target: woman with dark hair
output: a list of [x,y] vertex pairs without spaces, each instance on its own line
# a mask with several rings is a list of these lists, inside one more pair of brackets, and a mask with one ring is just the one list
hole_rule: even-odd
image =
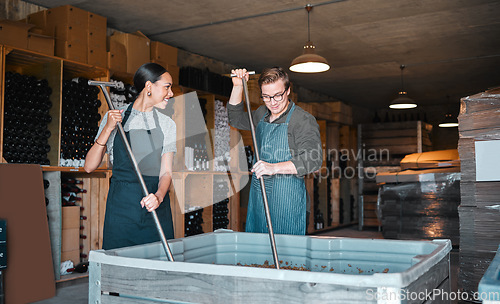
[[[98,168],[106,152],[110,155],[110,160],[113,165],[111,182],[107,198],[103,237],[103,249],[111,249],[153,242],[160,240],[153,218],[150,212],[155,209],[167,239],[174,238],[173,227],[168,190],[172,180],[173,157],[176,150],[176,126],[172,119],[157,110],[156,106],[167,103],[173,95],[172,88],[172,76],[161,66],[154,63],[148,63],[141,66],[134,75],[134,86],[137,90],[138,94],[134,102],[119,109],[108,111],[101,122],[94,144],[87,154],[84,169],[89,173]],[[150,194],[145,197],[132,165],[121,137],[117,134],[116,125],[121,122]]]

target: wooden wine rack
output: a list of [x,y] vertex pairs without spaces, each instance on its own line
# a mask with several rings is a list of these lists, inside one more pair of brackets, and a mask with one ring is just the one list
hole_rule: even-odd
[[[81,213],[88,218],[83,222],[83,232],[88,238],[81,242],[82,247],[81,252],[88,255],[88,251],[102,248],[102,238],[106,201],[109,186],[109,182],[112,172],[106,155],[102,165],[91,174],[86,173],[83,168],[59,166],[61,146],[62,102],[62,85],[64,80],[80,77],[107,82],[110,78],[132,84],[134,75],[126,73],[115,73],[106,69],[8,46],[0,45],[0,161],[3,155],[4,105],[4,80],[5,72],[9,71],[34,76],[40,79],[47,79],[53,92],[50,98],[53,105],[49,113],[53,119],[48,126],[51,136],[48,140],[51,150],[48,155],[51,166],[42,166],[43,172],[57,172],[69,177],[83,180],[87,192],[81,195],[82,199],[81,204],[85,209]],[[214,176],[228,175],[223,172],[214,172],[211,165],[211,171],[193,172],[184,170],[184,153],[186,125],[185,116],[185,107],[182,94],[195,91],[185,87],[174,85],[175,102],[173,119],[177,126],[177,151],[174,162],[174,173],[173,182],[179,186],[170,188],[170,196],[175,238],[184,237],[184,220],[185,206],[195,203],[198,195],[207,196],[212,194]],[[208,92],[196,91],[198,96],[207,99],[207,126],[208,132],[206,138],[207,147],[212,147],[208,152],[209,156],[213,159],[212,130],[214,126],[214,104],[215,98],[227,103],[227,97],[212,94]],[[239,192],[235,191],[230,198],[228,218],[230,222],[228,228],[237,231],[241,231]],[[248,172],[240,172],[239,167],[239,156],[234,148],[230,164],[233,183],[238,190],[240,183],[248,180]],[[204,213],[203,232],[209,232],[213,231],[212,220],[212,206],[206,206]],[[54,255],[59,258],[54,260],[54,264],[60,263],[60,239],[61,235],[60,231],[54,235],[59,245],[53,248]],[[102,103],[99,112],[102,118],[109,109],[101,91],[98,96]],[[240,134],[233,128],[231,134],[231,147],[237,146]],[[49,219],[53,221],[61,221],[61,211],[59,215]],[[67,280],[66,276],[62,277],[56,274],[58,281]],[[200,183],[207,189],[200,193]]]

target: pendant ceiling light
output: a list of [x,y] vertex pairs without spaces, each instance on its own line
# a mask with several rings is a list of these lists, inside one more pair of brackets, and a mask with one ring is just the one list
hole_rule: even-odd
[[450,97],[451,96],[447,95],[448,104],[449,106],[448,110],[445,115],[445,117],[443,121],[439,123],[438,127],[445,128],[458,127],[458,120],[456,116],[452,115],[451,106]]
[[445,113],[445,118],[439,125],[439,127],[444,127],[442,128],[451,127],[458,127],[458,122],[456,118],[455,119],[451,113],[447,113],[446,115]]
[[402,65],[400,66],[401,72],[401,90],[398,97],[392,101],[389,107],[392,109],[408,109],[415,108],[418,106],[417,105],[414,100],[413,100],[407,96],[407,92],[405,91],[404,90],[403,71],[405,67],[406,66]]
[[315,48],[314,44],[310,41],[310,12],[313,7],[311,4],[306,4],[305,8],[307,12],[308,20],[308,41],[304,47],[303,54],[297,57],[293,60],[289,69],[294,72],[305,73],[313,73],[324,72],[330,69],[330,66],[325,58],[315,53]]

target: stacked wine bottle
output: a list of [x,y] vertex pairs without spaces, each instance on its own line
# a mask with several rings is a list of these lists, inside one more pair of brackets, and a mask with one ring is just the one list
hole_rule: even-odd
[[[188,170],[193,171],[207,171],[211,170],[210,165],[210,160],[208,154],[206,142],[206,134],[200,133],[201,129],[196,130],[198,131],[190,130],[193,135],[187,137],[185,143],[185,165]],[[207,112],[206,108],[207,100],[202,98],[198,99],[199,103],[193,102],[186,104],[186,122],[197,121],[200,119],[199,115],[198,106],[201,111],[206,125],[206,116]],[[201,127],[198,124],[197,127]]]
[[203,209],[199,209],[186,213],[185,214],[185,237],[203,233],[202,222],[203,224]]
[[190,140],[186,139],[185,154],[185,164],[187,169],[191,171],[210,171],[210,164],[206,146],[202,140],[198,140],[192,139]]
[[64,80],[63,85],[62,112],[61,160],[60,166],[70,166],[79,167],[84,165],[84,160],[87,152],[92,146],[94,142],[94,138],[98,130],[98,123],[102,117],[98,111],[101,103],[98,98],[99,88],[88,85],[88,79],[81,77],[70,80]]
[[215,134],[214,147],[214,171],[230,171],[229,164],[231,159],[230,154],[230,128],[228,122],[228,115],[227,110],[223,103],[219,100],[215,100],[214,115]]
[[213,193],[214,204],[213,207],[213,229],[214,231],[218,229],[226,229],[229,223],[228,215],[229,211],[228,206],[229,200],[228,195],[229,197],[229,186],[225,180],[219,180],[221,181],[214,180]]
[[[110,87],[110,98],[115,108],[119,108],[128,105],[134,101],[135,99],[136,93],[137,95],[135,88],[131,85],[127,83],[124,83],[120,81],[117,81],[118,83],[124,85],[119,88],[114,87]],[[113,78],[111,81],[114,82]]]
[[[327,226],[331,226],[333,221],[332,216],[332,177],[329,173],[329,175],[326,180],[327,184],[327,216]],[[332,168],[332,161],[328,158],[326,161],[327,168]]]
[[195,89],[207,91],[212,93],[226,96],[230,96],[232,88],[232,82],[231,78],[227,77],[211,72],[207,68],[201,69],[193,67],[181,67],[179,75],[179,79],[180,85]]
[[314,227],[316,230],[323,229],[324,227],[324,219],[323,214],[319,207],[320,202],[319,197],[319,188],[318,184],[321,177],[315,177],[314,179],[313,186],[314,192],[313,196],[314,216]]
[[80,180],[69,178],[62,178],[61,184],[62,204],[64,206],[81,206],[81,211],[83,208],[81,205],[82,198],[78,195],[81,193],[85,193],[88,191],[78,186],[84,183]]
[[[48,180],[44,179],[43,180],[44,192],[45,194],[47,190],[50,186],[50,182]],[[45,196],[45,199],[46,209],[49,204],[49,200],[47,196]],[[47,221],[49,221],[49,216],[47,211]]]
[[246,160],[248,171],[251,171],[252,167],[253,167],[254,157],[253,151],[251,146],[246,146],[244,147],[245,151]]
[[51,133],[48,129],[48,125],[52,120],[49,111],[52,106],[50,99],[52,91],[46,79],[38,79],[33,76],[27,76],[11,72],[5,72],[5,95],[3,157],[10,163],[29,163],[45,165],[51,165],[47,155],[51,148],[48,143]]

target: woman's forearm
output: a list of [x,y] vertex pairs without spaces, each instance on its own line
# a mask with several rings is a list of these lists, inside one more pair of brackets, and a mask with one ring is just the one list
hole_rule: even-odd
[[84,170],[88,173],[92,172],[99,167],[107,148],[106,145],[112,131],[103,130],[98,138],[91,148],[88,152],[85,159]]
[[163,202],[164,198],[169,190],[172,179],[172,178],[171,174],[168,174],[168,173],[160,177],[159,181],[158,188],[157,192],[155,194],[160,202]]

